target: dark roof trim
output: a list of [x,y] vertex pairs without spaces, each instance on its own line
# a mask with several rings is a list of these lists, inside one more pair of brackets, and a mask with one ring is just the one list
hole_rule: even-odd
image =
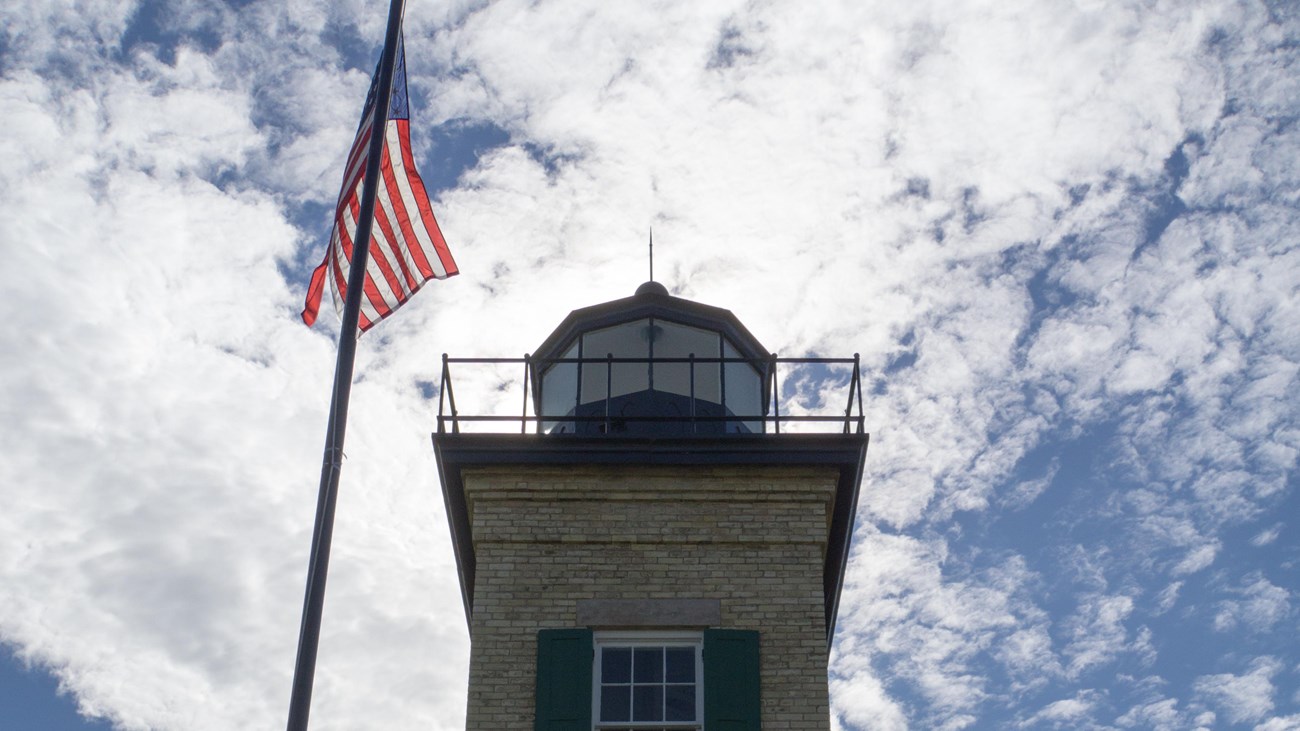
[[705,329],[722,332],[736,347],[744,357],[765,361],[770,354],[731,311],[660,293],[650,288],[641,288],[636,295],[572,311],[534,352],[532,357],[543,359],[560,357],[563,349],[580,333],[652,316]]
[[476,566],[471,529],[463,488],[462,469],[469,467],[507,465],[690,465],[831,466],[839,469],[824,567],[824,596],[828,651],[833,638],[841,589],[852,537],[861,478],[869,438],[867,434],[779,434],[676,439],[562,438],[532,434],[436,434],[432,437],[457,565],[467,623],[472,624],[473,596]]

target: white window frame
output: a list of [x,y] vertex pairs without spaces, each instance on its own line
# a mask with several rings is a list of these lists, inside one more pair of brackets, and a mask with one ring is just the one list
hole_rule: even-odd
[[[594,644],[592,682],[592,715],[593,731],[602,731],[610,729],[644,729],[648,731],[697,731],[703,728],[704,699],[703,664],[703,633],[699,631],[596,631],[593,636]],[[690,646],[695,649],[695,720],[687,722],[604,722],[600,721],[601,697],[601,669],[602,651],[605,646],[622,647],[675,647]]]

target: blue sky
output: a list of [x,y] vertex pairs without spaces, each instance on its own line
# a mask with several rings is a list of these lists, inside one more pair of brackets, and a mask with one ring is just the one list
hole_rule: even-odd
[[0,665],[0,707],[3,711],[0,728],[8,730],[39,729],[46,731],[75,731],[91,729],[109,731],[113,726],[106,721],[90,719],[78,712],[76,702],[66,694],[58,694],[58,681],[49,674],[27,666],[6,651],[4,663]]
[[[654,225],[658,278],[677,295],[732,309],[760,340],[784,356],[863,354],[871,449],[830,665],[834,729],[1300,729],[1299,544],[1294,516],[1300,513],[1300,17],[1293,2],[924,1],[809,3],[410,2],[405,33],[415,154],[462,275],[430,286],[361,341],[313,715],[318,728],[462,728],[468,643],[429,442],[439,355],[517,356],[533,348],[572,309],[630,294],[643,279],[645,230]],[[329,211],[383,34],[383,3],[58,1],[0,8],[1,244],[11,263],[0,276],[2,432],[0,472],[0,728],[223,729],[277,727],[285,717],[338,323],[327,315],[311,330],[296,320],[307,281],[329,234]],[[502,414],[518,409],[518,374],[501,372],[457,384],[457,399]],[[815,402],[805,388],[782,412]]]

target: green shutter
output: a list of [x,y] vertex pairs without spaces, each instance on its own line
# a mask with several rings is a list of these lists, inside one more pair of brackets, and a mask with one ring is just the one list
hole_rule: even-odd
[[591,731],[593,644],[593,632],[588,629],[559,629],[538,631],[537,654],[535,731]]
[[704,667],[704,723],[706,731],[757,731],[761,728],[760,709],[759,633],[755,631],[714,629],[704,631],[703,663]]

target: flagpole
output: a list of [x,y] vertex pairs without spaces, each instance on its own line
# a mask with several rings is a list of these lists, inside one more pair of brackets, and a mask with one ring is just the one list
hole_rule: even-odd
[[377,84],[367,162],[342,320],[316,513],[287,727],[287,731],[307,731],[333,526],[354,363],[360,307],[369,255],[369,246],[388,115],[395,60],[405,0],[390,0],[387,29]]

